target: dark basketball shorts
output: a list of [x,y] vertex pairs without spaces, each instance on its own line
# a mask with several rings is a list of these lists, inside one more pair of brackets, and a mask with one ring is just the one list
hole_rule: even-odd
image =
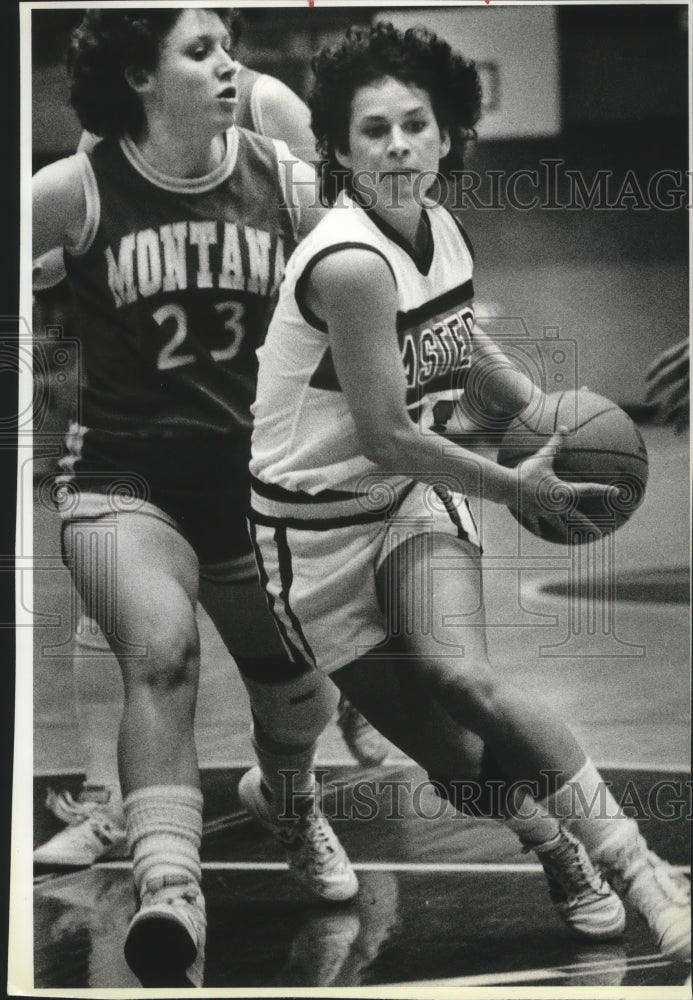
[[141,442],[133,442],[130,462],[122,458],[117,468],[113,453],[85,446],[75,462],[70,457],[60,463],[60,471],[50,485],[51,500],[62,517],[64,525],[97,519],[136,515],[157,518],[168,524],[190,543],[200,563],[202,577],[220,583],[255,578],[256,570],[246,520],[249,498],[249,482],[246,447],[227,447],[223,441],[196,441],[192,438],[182,437],[174,442],[165,439],[144,449]]

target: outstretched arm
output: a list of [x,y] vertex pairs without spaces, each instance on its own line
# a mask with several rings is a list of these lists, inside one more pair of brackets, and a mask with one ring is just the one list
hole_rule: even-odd
[[310,111],[303,101],[288,87],[274,76],[262,75],[255,85],[254,98],[257,103],[258,130],[261,134],[285,142],[293,158],[284,162],[285,184],[290,202],[297,208],[297,223],[296,235],[299,240],[304,238],[322,218],[326,210],[320,203],[318,181],[313,163],[317,158],[314,138],[310,125]]

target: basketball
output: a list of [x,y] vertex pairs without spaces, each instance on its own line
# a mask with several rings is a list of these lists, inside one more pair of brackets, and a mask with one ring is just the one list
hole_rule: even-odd
[[[561,479],[577,482],[594,482],[618,487],[617,499],[582,498],[576,503],[569,490],[547,489],[545,499],[547,514],[563,514],[564,529],[558,527],[553,516],[530,518],[511,508],[511,513],[530,532],[550,542],[558,544],[582,544],[614,531],[628,520],[644,499],[648,470],[647,450],[639,430],[627,414],[612,401],[588,390],[565,391],[545,396],[534,413],[525,416],[524,422],[514,419],[505,432],[497,456],[498,463],[509,468],[514,468],[546,443],[559,427],[566,426],[569,430],[554,461],[554,472]],[[570,512],[576,508],[596,524],[594,533],[570,524]]]

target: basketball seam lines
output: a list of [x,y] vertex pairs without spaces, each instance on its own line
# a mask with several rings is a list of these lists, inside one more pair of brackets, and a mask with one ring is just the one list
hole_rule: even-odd
[[592,421],[610,412],[622,412],[618,406],[612,406],[589,416],[583,421],[574,427],[572,431],[576,431],[584,427]]
[[560,395],[559,399],[556,405],[554,413],[554,420],[553,433],[556,434],[558,427],[558,420],[561,403],[566,395],[566,391],[562,391]]
[[[632,454],[631,452],[615,451],[611,449],[593,448],[570,448],[570,454],[593,454],[598,455],[603,454],[607,454],[617,457],[623,457],[637,460],[643,463],[647,463],[647,459],[639,455]],[[586,473],[592,470],[586,470]]]

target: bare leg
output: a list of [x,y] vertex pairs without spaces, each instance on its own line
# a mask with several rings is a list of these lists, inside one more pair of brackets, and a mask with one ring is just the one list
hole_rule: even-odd
[[65,546],[74,581],[88,614],[99,623],[116,656],[123,675],[125,702],[119,740],[119,761],[123,794],[150,784],[182,784],[198,786],[197,760],[193,737],[193,721],[199,669],[199,642],[195,612],[198,566],[190,545],[172,528],[155,517],[133,513],[120,514],[116,526],[108,519],[68,524],[65,533]]
[[[391,621],[397,622],[405,658],[393,661],[365,658],[335,673],[335,680],[361,710],[389,738],[434,774],[454,767],[452,777],[468,777],[470,748],[478,765],[480,739],[493,754],[507,780],[536,782],[538,798],[545,790],[547,773],[571,777],[585,763],[586,755],[566,726],[519,690],[496,677],[488,661],[484,628],[480,560],[463,544],[444,535],[432,535],[422,546],[420,537],[399,547],[381,567],[378,579],[381,600]],[[429,601],[412,599],[421,590],[424,579]],[[468,627],[455,624],[467,613],[473,623]],[[469,732],[476,734],[478,741],[470,740]]]
[[298,793],[313,788],[312,770],[317,740],[334,712],[338,696],[334,684],[316,671],[305,672],[288,658],[268,610],[264,595],[256,579],[226,583],[214,583],[203,578],[200,584],[200,599],[236,662],[248,693],[255,721],[253,740],[265,783],[277,800],[282,799],[286,789],[286,769],[296,772],[291,787]]
[[306,670],[293,664],[284,651],[258,583],[215,586],[203,581],[201,599],[237,663],[249,696],[254,717],[253,742],[259,767],[245,773],[239,785],[239,796],[247,811],[277,838],[286,850],[289,869],[295,877],[320,899],[341,902],[352,897],[358,891],[358,882],[347,856],[322,812],[316,791],[313,769],[317,739],[334,713],[339,693],[330,679],[314,669]]
[[87,613],[98,622],[116,656],[123,675],[125,702],[119,737],[119,766],[129,844],[133,853],[133,874],[140,908],[130,924],[124,950],[128,961],[144,986],[161,985],[162,968],[171,968],[170,956],[177,956],[176,984],[201,985],[206,921],[201,891],[199,850],[202,830],[202,803],[193,728],[199,666],[199,643],[196,619],[198,564],[191,546],[167,523],[147,514],[121,512],[116,523],[106,518],[69,524],[65,533],[66,556]]
[[[247,689],[257,719],[263,715],[262,705],[256,706],[252,699],[262,692],[258,684],[268,684],[274,688],[284,680],[294,682],[298,675],[296,666],[289,660],[279,637],[275,623],[268,610],[265,596],[256,578],[236,582],[220,583],[210,581],[203,575],[200,581],[200,601],[211,618],[238,666]],[[270,744],[286,748],[282,752],[293,753],[300,747],[313,746],[334,713],[338,696],[331,684],[315,672],[312,681],[301,694],[307,697],[301,702],[284,703],[287,712],[264,717],[262,742],[269,748]],[[365,722],[360,723],[352,716],[346,729],[340,726],[347,745],[358,761],[369,765],[373,763],[367,755],[372,753],[376,762],[382,761],[391,748],[384,739],[375,736]],[[256,728],[256,742],[259,736]]]
[[[591,855],[606,867],[613,884],[646,919],[661,951],[686,961],[690,959],[690,901],[688,884],[648,849],[634,822],[612,811],[602,817],[586,814],[566,818],[563,790],[569,784],[580,786],[583,800],[591,800],[601,780],[568,728],[525,695],[494,677],[487,658],[483,627],[479,561],[444,536],[433,536],[427,552],[425,546],[405,544],[385,563],[379,580],[383,604],[392,621],[404,622],[405,644],[415,660],[400,667],[360,661],[337,672],[334,677],[361,710],[425,767],[430,767],[431,754],[440,757],[441,740],[448,745],[449,779],[465,778],[466,760],[454,764],[455,740],[443,726],[437,738],[430,730],[409,735],[407,729],[417,727],[416,714],[410,711],[412,690],[422,694],[422,702],[431,701],[457,724],[477,734],[491,750],[507,782],[531,782],[533,798],[542,798],[587,841]],[[621,932],[624,914],[592,876],[584,846],[564,829],[557,841],[558,855],[551,845],[534,846],[552,881],[557,873],[568,876],[568,905],[557,903],[566,921],[581,933],[597,937]],[[578,859],[580,893],[575,907],[569,898]],[[478,608],[470,628],[451,625]],[[513,814],[509,823],[524,841],[527,831]],[[430,604],[410,597],[430,592]],[[437,746],[434,751],[421,744],[423,739]],[[540,815],[542,829],[546,824],[546,815]]]

